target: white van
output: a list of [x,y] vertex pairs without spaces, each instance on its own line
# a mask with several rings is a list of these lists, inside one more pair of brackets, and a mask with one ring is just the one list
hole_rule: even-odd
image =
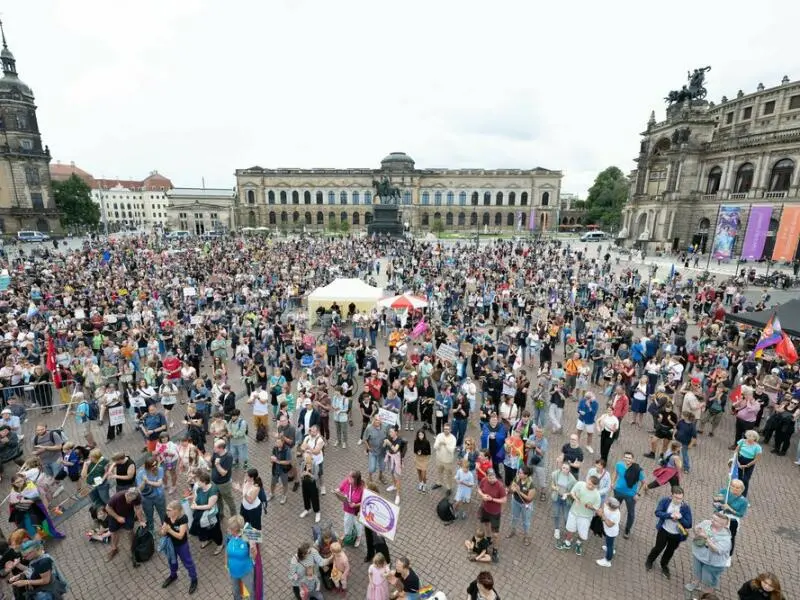
[[166,234],[166,239],[171,240],[181,240],[186,239],[190,237],[190,232],[185,230],[180,230],[176,231],[173,231]]
[[17,232],[17,237],[18,241],[23,242],[42,242],[46,241],[50,239],[50,235],[37,231],[26,230],[22,230]]
[[580,237],[580,242],[591,242],[600,241],[604,240],[609,239],[610,235],[602,231],[591,231],[583,233]]

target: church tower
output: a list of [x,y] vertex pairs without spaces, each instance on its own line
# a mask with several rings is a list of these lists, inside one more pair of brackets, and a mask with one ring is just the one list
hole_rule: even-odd
[[47,146],[43,147],[37,121],[33,92],[18,76],[15,58],[8,47],[3,27],[0,21],[0,34],[2,38],[2,48],[0,52],[3,74],[0,84],[0,230],[5,234],[13,234],[20,230],[36,230],[49,233],[61,233],[58,210],[53,199],[49,172],[50,152]]

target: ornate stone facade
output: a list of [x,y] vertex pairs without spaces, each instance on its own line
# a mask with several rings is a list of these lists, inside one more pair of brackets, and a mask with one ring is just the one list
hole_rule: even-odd
[[528,169],[417,169],[413,160],[405,153],[392,153],[384,158],[379,169],[267,169],[258,167],[236,170],[238,194],[234,210],[236,227],[263,227],[289,229],[322,229],[346,220],[352,229],[365,229],[372,216],[371,205],[375,196],[372,181],[386,177],[401,190],[400,208],[403,222],[408,223],[412,230],[429,230],[435,221],[440,220],[446,230],[527,230],[532,210],[537,230],[556,229],[562,173],[542,168]]
[[650,249],[681,249],[693,245],[705,252],[710,249],[721,205],[740,206],[743,226],[735,241],[734,256],[739,255],[750,210],[753,205],[773,205],[773,212],[763,256],[771,256],[783,207],[800,202],[800,82],[791,82],[785,77],[780,85],[770,88],[759,84],[756,92],[746,95],[740,90],[734,100],[723,97],[718,105],[701,100],[688,100],[669,106],[665,120],[658,122],[653,112],[642,136],[636,169],[631,173],[631,186],[620,235],[628,245],[645,245]]
[[18,78],[15,59],[8,47],[3,30],[1,56],[3,75],[0,85],[0,232],[10,234],[22,230],[35,230],[59,233],[61,229],[58,212],[52,196],[51,183],[48,167],[51,158],[49,149],[43,145],[38,127],[33,91]]

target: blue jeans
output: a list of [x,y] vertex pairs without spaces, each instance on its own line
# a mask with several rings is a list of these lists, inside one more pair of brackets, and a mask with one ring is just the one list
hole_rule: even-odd
[[252,570],[240,578],[231,578],[233,597],[234,600],[243,600],[242,587],[246,588],[249,597],[252,597],[254,589],[254,573]]
[[456,446],[460,448],[463,444],[466,431],[467,427],[467,419],[452,419],[452,432],[456,437]]
[[613,560],[614,552],[614,545],[616,537],[611,537],[607,535],[605,537],[606,552],[605,550],[605,559],[610,562]]
[[690,470],[690,461],[688,447],[685,443],[681,447],[681,456],[683,463],[683,469],[687,474]]
[[152,531],[154,528],[154,510],[157,512],[161,523],[164,523],[166,516],[166,502],[163,494],[158,494],[152,493],[148,495],[142,495],[142,507],[145,514],[147,528]]
[[527,535],[529,531],[534,510],[532,502],[526,505],[520,502],[512,496],[511,509],[512,507],[511,528],[514,531],[518,522],[521,522],[522,530],[525,535]]
[[552,502],[554,528],[560,530],[564,528],[569,508],[567,501],[559,497],[558,499]]
[[246,442],[243,444],[231,444],[230,448],[234,463],[239,463],[243,464],[248,462],[248,447]]

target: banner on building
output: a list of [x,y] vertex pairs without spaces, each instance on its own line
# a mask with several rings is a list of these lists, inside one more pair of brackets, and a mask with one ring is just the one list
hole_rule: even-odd
[[763,257],[763,253],[772,213],[772,206],[756,205],[751,207],[749,218],[741,255],[744,260],[759,260]]
[[800,206],[786,206],[783,211],[778,231],[777,231],[774,249],[772,256],[772,260],[789,261],[793,261],[800,237]]
[[361,502],[361,508],[359,514],[359,519],[362,524],[378,534],[392,541],[395,539],[396,531],[399,518],[399,506],[385,499],[379,495],[369,490],[364,490]]
[[536,218],[535,209],[531,207],[529,218],[528,228],[530,231],[534,231],[536,227]]
[[739,230],[741,219],[741,208],[737,206],[721,206],[718,217],[715,236],[712,248],[712,257],[719,260],[726,260],[732,258],[736,235],[737,235]]

